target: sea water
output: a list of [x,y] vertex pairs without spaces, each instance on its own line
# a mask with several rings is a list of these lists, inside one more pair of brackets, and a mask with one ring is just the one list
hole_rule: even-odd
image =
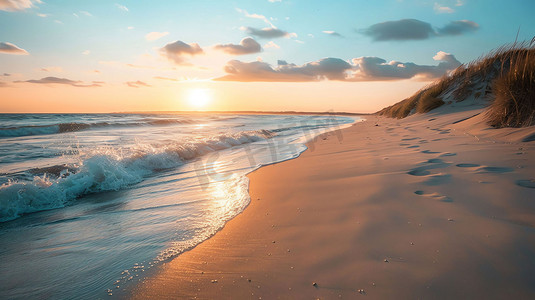
[[[304,143],[325,132],[340,129],[359,118],[334,116],[209,114],[0,114],[0,299],[50,298],[55,299],[96,299],[117,296],[164,261],[169,260],[213,235],[229,220],[241,212],[249,203],[247,174],[261,166],[294,158],[306,149]],[[336,131],[334,138],[342,139],[341,131]]]

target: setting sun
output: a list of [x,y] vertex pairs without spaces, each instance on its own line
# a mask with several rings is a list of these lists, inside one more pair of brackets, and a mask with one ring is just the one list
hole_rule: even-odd
[[212,101],[212,94],[210,89],[194,89],[190,91],[189,91],[187,99],[190,106],[194,107],[199,109],[204,108]]

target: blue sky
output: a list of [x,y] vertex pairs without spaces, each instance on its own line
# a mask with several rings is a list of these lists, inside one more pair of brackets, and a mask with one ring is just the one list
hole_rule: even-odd
[[[39,97],[37,91],[45,86],[55,89],[65,98],[86,94],[89,87],[100,88],[101,92],[90,91],[95,97],[110,94],[116,99],[133,96],[128,88],[161,90],[197,88],[192,81],[205,82],[203,88],[219,89],[226,95],[236,89],[246,90],[247,83],[261,90],[280,86],[279,82],[310,82],[292,87],[303,90],[303,98],[308,97],[307,91],[314,82],[326,87],[330,81],[344,81],[343,91],[336,97],[341,104],[331,103],[331,108],[321,103],[299,102],[296,107],[306,111],[306,104],[315,109],[371,110],[396,101],[459,63],[466,63],[501,45],[514,41],[517,31],[520,27],[519,40],[530,40],[535,34],[535,1],[525,0],[510,1],[450,0],[429,1],[415,0],[353,1],[258,0],[254,1],[70,1],[0,0],[0,64],[0,93],[5,92],[12,101]],[[399,85],[400,80],[406,81],[406,90],[395,87],[392,95],[382,93],[379,99],[358,99],[347,97],[341,93],[361,93],[363,89],[371,89],[370,81],[383,83],[383,89]],[[254,106],[258,94],[239,94],[243,98],[234,105],[222,101],[213,108],[236,107],[245,109],[270,108],[263,103]],[[241,48],[242,54],[235,55],[213,46],[223,44],[236,46],[248,36],[262,48],[260,52]],[[381,67],[393,60],[402,63],[414,63],[414,72],[407,74],[389,70],[365,71],[365,63],[372,68]],[[266,38],[253,32],[264,28],[284,32],[284,36]],[[435,68],[441,61],[435,58],[441,50],[449,55],[443,68]],[[71,106],[91,111],[91,105],[84,103]],[[355,59],[363,57],[383,58],[385,62]],[[174,109],[188,109],[185,103],[178,103]],[[203,52],[191,52],[195,43]],[[405,25],[412,31],[396,32]],[[260,75],[254,73],[269,68],[268,73]],[[173,50],[166,51],[164,46],[174,44]],[[225,82],[209,83],[219,78],[225,78]],[[412,33],[420,30],[427,38]],[[367,102],[379,103],[373,109]],[[156,78],[167,78],[177,80],[172,82]],[[279,110],[277,105],[277,101],[270,110]],[[16,109],[11,107],[1,107],[6,111]],[[338,89],[341,83],[331,83]],[[57,78],[53,80],[40,80],[49,77]],[[432,70],[420,66],[433,66]],[[163,103],[158,109],[167,107]]]

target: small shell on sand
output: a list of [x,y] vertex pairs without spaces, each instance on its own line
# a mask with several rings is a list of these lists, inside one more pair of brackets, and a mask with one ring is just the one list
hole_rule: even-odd
[[315,281],[314,283],[313,281],[312,286],[317,287],[318,285]]

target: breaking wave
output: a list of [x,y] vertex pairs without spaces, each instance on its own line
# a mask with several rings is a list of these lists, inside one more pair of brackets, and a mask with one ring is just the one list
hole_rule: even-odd
[[145,120],[126,122],[106,122],[84,123],[80,123],[72,122],[47,125],[20,126],[16,127],[0,128],[0,137],[17,137],[21,136],[44,135],[72,132],[107,127],[121,127],[152,126],[160,126],[182,124],[193,124],[194,121],[186,119],[143,119]]
[[101,149],[83,155],[79,163],[68,165],[67,164],[27,170],[29,174],[35,174],[32,181],[10,181],[0,186],[0,223],[18,218],[23,214],[63,207],[75,199],[87,194],[119,190],[142,181],[145,177],[160,171],[178,167],[187,161],[201,156],[211,152],[227,149],[239,145],[255,142],[273,137],[275,133],[265,130],[240,132],[235,134],[225,134],[194,142],[182,143],[169,143],[162,145],[150,145],[128,150],[122,149]]

